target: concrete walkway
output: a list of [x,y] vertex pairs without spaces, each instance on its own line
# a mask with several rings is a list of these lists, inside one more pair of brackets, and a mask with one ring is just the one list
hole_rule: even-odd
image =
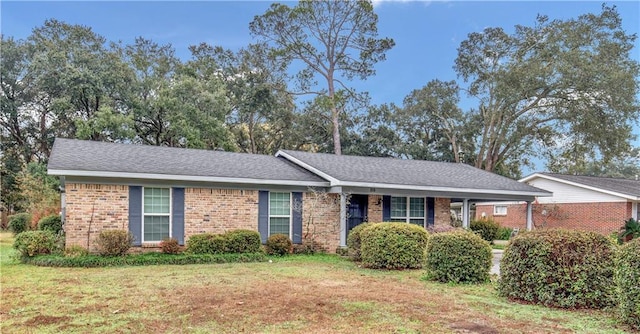
[[491,251],[493,255],[492,266],[490,273],[490,274],[494,274],[499,275],[500,273],[500,261],[502,258],[504,251],[502,250],[495,249]]

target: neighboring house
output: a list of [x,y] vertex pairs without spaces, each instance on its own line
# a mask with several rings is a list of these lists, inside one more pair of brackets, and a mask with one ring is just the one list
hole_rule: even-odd
[[[640,181],[629,179],[568,175],[545,173],[535,173],[520,180],[520,182],[554,193],[552,197],[538,198],[533,207],[533,223],[536,228],[564,228],[591,231],[606,234],[619,230],[627,219],[631,218],[638,219],[640,203]],[[516,202],[497,202],[493,203],[476,203],[476,218],[491,217],[504,226],[521,228],[525,226],[524,204]]]
[[533,201],[537,196],[547,196],[551,193],[464,164],[310,153],[283,150],[273,156],[226,152],[61,139],[56,138],[49,161],[47,173],[61,177],[63,214],[67,245],[81,245],[94,251],[97,234],[104,229],[127,229],[133,233],[136,247],[156,247],[163,238],[173,237],[183,244],[192,235],[205,232],[220,233],[233,229],[250,229],[259,231],[263,242],[272,234],[283,233],[299,244],[305,238],[312,238],[321,243],[330,251],[345,246],[348,230],[365,221],[399,221],[426,226],[450,223],[450,201],[462,202],[467,214],[470,201],[489,200]]

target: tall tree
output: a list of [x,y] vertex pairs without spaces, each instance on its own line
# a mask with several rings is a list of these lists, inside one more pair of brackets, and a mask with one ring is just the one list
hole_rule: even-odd
[[293,97],[287,90],[284,73],[266,54],[264,45],[252,44],[235,52],[218,46],[214,47],[204,43],[197,46],[190,46],[195,62],[210,64],[217,78],[225,84],[226,94],[230,109],[227,115],[227,122],[236,144],[240,151],[251,153],[272,154],[282,148],[290,148],[293,144],[292,139],[293,123],[295,119]]
[[614,7],[603,6],[601,14],[586,14],[574,19],[550,21],[546,16],[538,16],[535,27],[516,26],[514,34],[508,34],[500,28],[488,28],[479,33],[472,33],[460,45],[454,68],[469,85],[467,91],[479,100],[479,107],[467,117],[477,118],[481,126],[476,145],[476,166],[491,171],[500,170],[500,166],[535,155],[538,149],[561,146],[560,154],[601,156],[605,161],[628,150],[632,124],[640,118],[638,99],[638,85],[639,63],[629,55],[637,36],[624,33],[619,15]]
[[127,107],[133,118],[137,140],[149,145],[184,147],[233,149],[228,130],[224,123],[227,107],[223,85],[206,63],[194,61],[182,65],[175,56],[173,47],[169,45],[161,45],[143,38],[137,38],[134,44],[126,47],[125,52],[127,61],[135,73],[135,79],[127,98]]
[[[302,63],[303,68],[296,76],[298,80],[297,90],[302,93],[309,93],[326,97],[325,102],[329,107],[334,153],[341,154],[340,121],[345,103],[344,98],[352,98],[351,90],[345,81],[357,78],[363,80],[375,73],[374,64],[385,59],[385,52],[394,46],[394,40],[387,38],[377,39],[377,16],[370,1],[320,1],[302,0],[294,7],[276,3],[263,15],[255,17],[249,26],[252,33],[270,46],[270,53],[286,66],[295,60]],[[324,84],[316,88],[318,79],[322,80]],[[337,94],[341,90],[348,94]]]

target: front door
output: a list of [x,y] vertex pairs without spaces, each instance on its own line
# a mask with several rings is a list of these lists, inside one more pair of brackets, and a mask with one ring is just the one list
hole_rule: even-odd
[[347,215],[348,231],[349,231],[356,226],[364,222],[367,222],[368,199],[368,195],[351,195],[348,207]]

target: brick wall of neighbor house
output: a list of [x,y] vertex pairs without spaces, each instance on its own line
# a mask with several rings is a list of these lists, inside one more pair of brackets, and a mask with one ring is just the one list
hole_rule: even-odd
[[368,208],[367,217],[369,222],[382,222],[383,218],[382,197],[381,195],[368,195]]
[[302,225],[303,237],[312,238],[322,244],[328,252],[334,253],[339,246],[340,234],[340,201],[339,194],[331,194],[320,192],[306,192],[303,196],[303,216]]
[[435,198],[434,205],[435,208],[434,223],[435,226],[441,226],[450,225],[451,223],[450,202],[452,201],[448,198]]
[[238,229],[244,229],[257,230],[258,226],[258,191],[252,190],[222,189],[196,188],[185,188],[185,242],[191,235],[203,233],[214,233],[219,234],[229,230]]
[[[631,211],[631,203],[623,202],[602,202],[598,203],[570,203],[548,204],[534,204],[532,211],[534,224],[535,228],[562,228],[589,231],[595,232],[607,235],[620,229],[624,223],[624,221],[630,217]],[[486,213],[487,217],[493,217],[495,221],[506,227],[518,227],[522,229],[526,228],[526,204],[516,204],[512,205],[508,205],[506,216],[493,216],[493,205],[476,205],[476,219],[481,218],[482,212]]]
[[128,229],[129,186],[124,185],[87,184],[68,183],[65,185],[66,195],[66,211],[65,224],[66,246],[79,245],[95,252],[95,241],[100,231],[110,229]]

